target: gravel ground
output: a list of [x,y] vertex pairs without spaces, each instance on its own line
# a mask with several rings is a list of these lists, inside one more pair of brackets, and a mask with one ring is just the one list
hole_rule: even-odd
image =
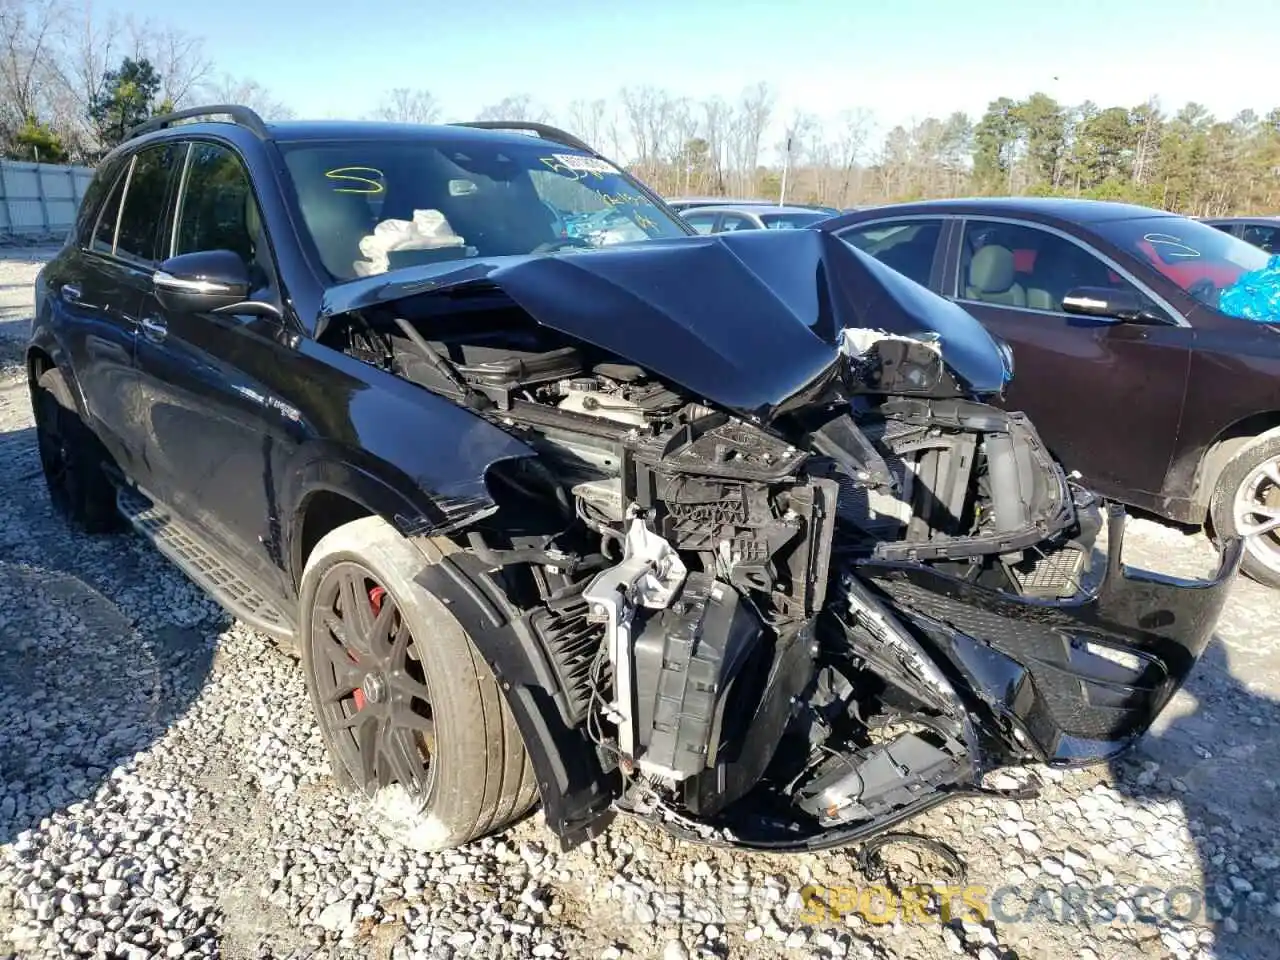
[[[437,857],[407,853],[379,839],[357,807],[336,794],[295,662],[220,611],[137,536],[75,537],[52,515],[39,473],[28,398],[17,364],[30,310],[30,284],[43,250],[0,250],[0,898],[0,955],[144,958],[328,956],[389,957],[851,957],[1104,958],[1280,956],[1280,844],[1274,830],[1280,748],[1270,734],[1280,716],[1280,602],[1252,583],[1239,581],[1210,653],[1141,746],[1118,765],[1065,774],[1041,770],[1042,794],[1032,801],[962,800],[913,821],[905,829],[941,838],[962,854],[973,899],[990,896],[985,917],[957,902],[952,916],[886,910],[880,894],[850,910],[864,879],[850,851],[790,858],[739,855],[679,844],[636,824],[617,822],[603,839],[562,854],[536,814],[504,834]],[[1203,573],[1213,558],[1203,538],[1137,519],[1126,543],[1129,564],[1175,573]],[[945,877],[933,855],[893,847],[885,855],[891,882],[899,886]],[[832,908],[818,911],[805,889],[822,888]],[[997,787],[1025,776],[996,774]]]

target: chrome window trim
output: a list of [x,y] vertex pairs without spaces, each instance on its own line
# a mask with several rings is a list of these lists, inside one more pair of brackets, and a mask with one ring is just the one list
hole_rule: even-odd
[[165,260],[174,256],[181,218],[186,197],[186,189],[195,141],[185,141],[185,151],[182,160],[182,167],[176,192],[168,247]]

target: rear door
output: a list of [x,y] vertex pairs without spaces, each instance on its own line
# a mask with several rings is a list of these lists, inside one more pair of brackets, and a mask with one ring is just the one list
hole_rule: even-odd
[[68,325],[73,362],[94,426],[122,467],[134,479],[144,483],[148,467],[143,452],[144,426],[140,418],[139,386],[133,362],[143,300],[150,287],[150,278],[164,211],[177,167],[177,147],[169,143],[144,148],[127,161],[98,217],[86,247],[79,252],[77,269],[58,290],[59,303],[75,321]]
[[[1026,412],[1067,470],[1080,470],[1087,485],[1101,493],[1143,506],[1157,501],[1175,446],[1185,393],[1193,331],[1178,313],[1125,269],[1075,237],[1043,225],[1004,219],[965,218],[945,282],[948,294],[1014,348],[1015,372],[1004,406]],[[1061,299],[1078,285],[1135,289],[1167,323],[1130,323],[1065,313]]]
[[114,242],[121,201],[134,162],[132,156],[99,171],[95,187],[105,192],[105,197],[91,194],[85,200],[95,204],[94,219],[86,225],[74,252],[68,253],[51,280],[52,310],[59,315],[64,347],[84,400],[88,419],[117,462],[128,472],[133,466],[133,452],[127,448],[129,397],[133,388],[133,348],[136,323],[128,287],[121,280],[121,272],[113,259]]
[[[291,362],[290,334],[278,317],[164,311],[152,292],[144,306],[136,361],[145,393],[148,458],[153,466],[153,486],[148,492],[202,530],[237,567],[263,585],[287,596],[276,497],[281,465],[298,444],[298,413],[271,388]],[[250,299],[281,305],[278,276],[246,163],[230,145],[208,141],[192,141],[189,147],[165,245],[165,256],[209,250],[232,250],[247,263],[253,283]]]

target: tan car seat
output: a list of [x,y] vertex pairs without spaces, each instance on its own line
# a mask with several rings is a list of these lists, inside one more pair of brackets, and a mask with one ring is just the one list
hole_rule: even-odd
[[968,272],[968,282],[965,295],[969,299],[1020,307],[1027,307],[1027,297],[1024,288],[1015,282],[1015,263],[1013,254],[1008,248],[992,244],[983,247],[973,255]]

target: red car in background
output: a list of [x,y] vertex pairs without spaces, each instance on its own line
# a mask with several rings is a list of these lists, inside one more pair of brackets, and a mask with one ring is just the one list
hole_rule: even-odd
[[1280,588],[1280,324],[1243,320],[1218,310],[1218,295],[1245,273],[1266,265],[1268,253],[1205,223],[1145,207],[1097,201],[1041,198],[980,198],[882,206],[833,218],[819,225],[928,288],[960,304],[1011,345],[1017,369],[1005,405],[1028,412],[1065,468],[1081,472],[1084,482],[1103,495],[1182,523],[1204,524],[1217,536],[1242,535],[1247,545],[1244,568],[1254,579]]

